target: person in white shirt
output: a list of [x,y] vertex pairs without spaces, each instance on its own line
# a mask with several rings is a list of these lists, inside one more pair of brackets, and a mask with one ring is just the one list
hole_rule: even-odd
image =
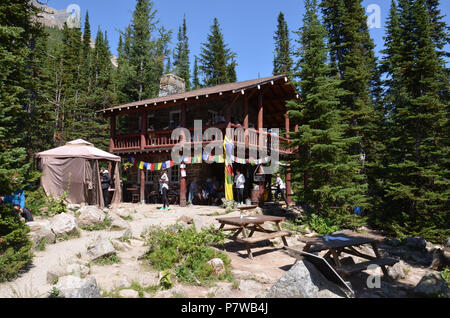
[[273,186],[276,186],[277,188],[277,189],[274,196],[275,196],[275,200],[278,201],[278,197],[281,192],[281,194],[283,199],[286,203],[287,206],[289,206],[286,196],[286,188],[285,184],[281,178],[280,175],[280,173],[277,173],[276,176],[276,181]]
[[244,176],[240,171],[239,169],[236,170],[235,181],[235,186],[237,194],[237,203],[243,205],[244,201],[244,195],[245,183],[246,181]]
[[160,189],[162,197],[163,204],[164,206],[160,209],[163,210],[170,210],[168,198],[169,183],[169,179],[167,175],[167,171],[165,170],[163,170],[162,175],[160,179]]

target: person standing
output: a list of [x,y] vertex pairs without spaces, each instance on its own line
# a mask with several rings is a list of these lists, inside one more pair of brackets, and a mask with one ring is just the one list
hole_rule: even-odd
[[276,176],[276,181],[274,185],[278,188],[277,189],[275,193],[275,200],[279,201],[278,200],[278,197],[281,192],[281,194],[283,199],[286,203],[287,206],[289,206],[289,204],[286,197],[286,188],[285,184],[281,178],[280,173],[277,173]]
[[168,197],[169,183],[169,179],[166,170],[163,170],[160,180],[160,186],[163,204],[163,207],[159,209],[161,210],[170,210]]
[[108,170],[102,167],[100,170],[101,183],[102,193],[103,193],[104,205],[105,207],[109,207],[109,188],[111,184],[111,179],[109,175]]
[[240,171],[238,168],[236,171],[235,182],[235,186],[237,194],[237,201],[239,205],[243,205],[244,203],[244,195],[245,183],[246,181],[244,176]]

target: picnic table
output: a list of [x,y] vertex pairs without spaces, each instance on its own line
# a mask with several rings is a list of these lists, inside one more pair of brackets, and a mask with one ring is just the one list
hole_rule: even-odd
[[[381,257],[377,245],[377,244],[385,239],[381,236],[370,234],[362,234],[351,232],[345,233],[333,235],[308,238],[300,238],[299,240],[306,244],[303,249],[304,252],[313,253],[328,250],[322,258],[326,258],[331,255],[333,259],[336,271],[343,276],[348,276],[356,272],[366,270],[370,265],[374,264],[380,266],[385,276],[387,277],[387,273],[386,266],[392,266],[399,262],[395,259]],[[351,265],[342,265],[339,258],[342,253],[345,253],[369,260],[364,262]],[[374,252],[375,256],[369,255],[356,250],[357,249],[354,248],[366,244],[370,244]]]
[[[281,236],[284,246],[288,246],[285,237],[293,234],[289,231],[282,230],[280,223],[284,221],[285,217],[267,216],[254,216],[248,217],[241,217],[217,218],[217,222],[221,223],[219,230],[228,231],[234,231],[233,235],[229,238],[246,246],[249,258],[253,260],[253,255],[251,251],[251,246],[259,242],[276,238]],[[275,223],[277,230],[270,230],[263,227],[266,222]],[[264,233],[263,234],[253,237],[254,232]],[[224,228],[226,225],[229,225],[233,227]],[[251,231],[247,236],[247,230]],[[241,237],[237,236],[242,233]]]

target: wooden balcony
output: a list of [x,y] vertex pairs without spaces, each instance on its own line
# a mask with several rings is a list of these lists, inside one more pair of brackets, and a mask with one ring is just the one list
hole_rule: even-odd
[[[165,131],[150,131],[145,135],[138,134],[118,135],[111,139],[111,151],[117,153],[123,153],[139,151],[154,150],[166,150],[171,148],[181,141],[172,139],[172,134],[173,130],[167,130]],[[267,150],[267,147],[271,145],[270,140],[274,138],[273,134],[265,132],[259,132],[258,130],[249,128],[246,135],[243,129],[235,130],[234,141],[236,147],[243,146],[247,149],[260,149]],[[191,138],[190,142],[192,146],[201,143],[203,146],[212,142],[223,144],[223,138],[215,140],[213,135],[209,140],[204,140],[202,135],[199,139],[194,134],[194,129],[190,127],[191,134]],[[294,150],[289,148],[289,139],[279,136],[279,144],[280,154],[292,154]],[[218,128],[222,131],[222,135],[224,138],[227,128],[223,125],[213,127]],[[232,128],[243,128],[240,126],[232,125]],[[203,135],[205,130],[212,127],[203,127]]]

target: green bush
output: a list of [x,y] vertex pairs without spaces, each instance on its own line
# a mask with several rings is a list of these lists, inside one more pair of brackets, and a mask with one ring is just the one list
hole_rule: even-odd
[[[194,226],[183,230],[180,226],[174,229],[165,230],[158,228],[154,228],[150,230],[148,239],[149,251],[145,254],[145,258],[158,270],[163,271],[173,270],[177,278],[182,282],[192,284],[199,283],[203,284],[209,281],[230,279],[229,266],[231,262],[230,258],[224,253],[217,251],[209,246],[224,243],[225,237],[222,232],[218,232],[212,227],[199,233],[196,232]],[[221,258],[225,265],[226,273],[218,277],[212,276],[212,268],[206,263],[213,258]]]
[[29,227],[19,220],[18,214],[12,210],[9,206],[0,206],[0,282],[2,282],[13,279],[18,275],[19,271],[28,265],[32,258],[31,247],[32,249],[32,243],[28,237]]
[[307,217],[306,222],[310,228],[316,232],[321,235],[323,235],[335,232],[340,230],[340,228],[332,219],[323,217],[315,214],[311,214]]
[[26,193],[26,204],[29,209],[31,209],[34,215],[39,215],[46,216],[50,217],[67,211],[67,201],[66,203],[67,196],[67,192],[64,192],[60,198],[56,198],[46,195],[42,187],[40,187],[34,191],[30,191]]

